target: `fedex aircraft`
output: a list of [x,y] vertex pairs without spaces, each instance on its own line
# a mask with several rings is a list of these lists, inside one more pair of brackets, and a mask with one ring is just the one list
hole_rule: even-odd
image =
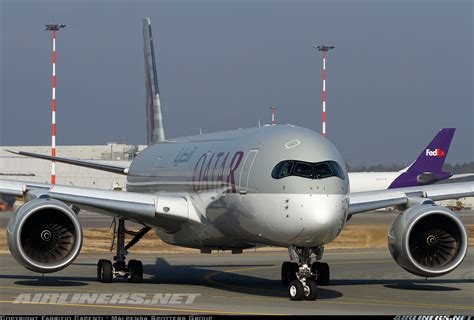
[[[282,262],[281,280],[288,285],[288,295],[293,300],[316,300],[318,285],[328,285],[330,280],[329,265],[323,262],[324,247],[339,235],[351,215],[379,208],[396,205],[404,210],[395,220],[388,234],[388,247],[395,261],[408,272],[424,277],[435,277],[449,273],[460,265],[467,253],[468,241],[465,227],[457,216],[449,210],[434,204],[434,200],[453,199],[474,195],[474,183],[421,186],[366,192],[350,193],[349,178],[341,155],[333,144],[312,130],[290,125],[278,125],[228,131],[166,140],[162,119],[150,20],[146,18],[143,26],[147,92],[148,134],[149,147],[139,154],[128,168],[42,155],[20,154],[127,175],[127,192],[122,192],[67,186],[0,180],[0,193],[24,198],[26,203],[12,215],[7,228],[8,249],[19,264],[40,274],[62,270],[73,262],[81,250],[83,233],[78,216],[83,209],[118,218],[116,242],[117,251],[113,262],[102,258],[97,265],[97,280],[104,284],[122,276],[132,282],[143,282],[143,267],[140,260],[126,260],[128,250],[152,228],[163,241],[175,245],[200,249],[204,254],[216,250],[229,250],[239,254],[244,249],[267,245],[288,248],[291,261]],[[129,243],[125,243],[125,221],[133,221],[144,226]]]
[[454,179],[466,177],[474,175],[474,173],[458,174],[453,175],[451,172],[443,172],[442,170],[453,136],[455,132],[455,128],[443,128],[438,133],[412,164],[406,168],[397,172],[349,172],[349,176],[351,192],[358,192],[385,189],[392,189],[397,188],[431,184],[446,179]]

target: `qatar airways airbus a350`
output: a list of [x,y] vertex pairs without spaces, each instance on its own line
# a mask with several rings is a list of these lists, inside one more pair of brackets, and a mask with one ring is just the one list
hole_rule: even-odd
[[[337,237],[351,215],[383,207],[397,206],[404,211],[395,219],[388,234],[388,247],[395,261],[408,272],[424,277],[435,277],[449,273],[460,265],[467,253],[468,241],[465,228],[457,215],[445,208],[434,204],[434,200],[453,199],[474,195],[474,183],[458,183],[351,193],[349,179],[342,157],[334,145],[312,130],[290,125],[267,126],[172,139],[166,139],[163,127],[150,20],[145,18],[143,28],[146,74],[149,147],[139,154],[128,168],[62,158],[24,153],[20,154],[127,175],[127,192],[120,192],[67,186],[0,180],[0,193],[24,198],[26,203],[13,214],[7,228],[9,250],[20,265],[39,273],[55,272],[65,268],[73,262],[81,250],[83,232],[78,216],[82,209],[118,218],[116,243],[117,251],[114,261],[98,260],[97,281],[110,282],[115,278],[124,277],[133,282],[143,282],[143,264],[137,260],[126,260],[127,250],[152,228],[166,243],[198,249],[205,253],[218,249],[241,253],[243,249],[268,245],[288,248],[291,260],[282,264],[282,281],[288,284],[288,295],[293,300],[316,300],[318,285],[328,285],[330,281],[329,266],[322,261],[325,246]],[[129,243],[125,243],[125,221],[133,221],[144,226]]]

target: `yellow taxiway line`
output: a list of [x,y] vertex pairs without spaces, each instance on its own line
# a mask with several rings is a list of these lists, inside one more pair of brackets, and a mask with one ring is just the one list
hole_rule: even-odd
[[[410,306],[424,308],[448,309],[465,310],[474,310],[473,306],[452,305],[417,303],[401,301],[370,299],[346,298],[342,298],[338,301],[319,301],[323,303],[336,304],[361,305],[384,306],[405,307]],[[252,267],[235,269],[231,269],[220,271],[216,271],[208,274],[203,278],[210,283],[226,287],[249,290],[260,292],[277,293],[281,295],[282,291],[267,289],[260,289],[225,283],[213,279],[214,276],[225,273],[236,273],[277,267],[279,266],[264,266],[260,267]],[[244,297],[214,296],[214,298],[238,299],[249,300],[273,301],[283,299],[282,297],[267,298],[257,297]],[[350,264],[373,263],[389,263],[394,261],[386,260],[375,260],[371,261],[334,262],[331,264]]]
[[53,303],[16,303],[15,300],[0,300],[0,303],[6,303],[20,305],[37,305],[54,306],[77,307],[97,308],[122,309],[132,310],[161,311],[177,312],[194,313],[219,314],[249,315],[284,315],[282,314],[261,313],[253,312],[229,311],[219,310],[194,309],[182,308],[174,308],[152,307],[142,307],[126,305],[121,306],[115,305],[84,304]]

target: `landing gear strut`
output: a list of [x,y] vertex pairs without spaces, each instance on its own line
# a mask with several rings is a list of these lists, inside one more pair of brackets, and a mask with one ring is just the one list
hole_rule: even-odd
[[281,273],[282,279],[282,283],[288,284],[288,293],[291,300],[317,300],[317,285],[329,285],[329,267],[327,263],[315,262],[311,265],[311,261],[314,255],[316,260],[321,260],[324,249],[323,247],[309,248],[292,246],[288,248],[291,260],[296,260],[299,262],[283,262]]
[[[116,232],[117,234],[116,239],[116,254],[114,257],[114,264],[109,260],[102,259],[98,261],[97,268],[97,281],[104,283],[110,283],[115,278],[121,277],[126,278],[133,283],[141,283],[143,280],[143,265],[141,261],[137,260],[130,260],[127,265],[126,260],[127,250],[139,241],[151,228],[149,227],[145,227],[135,233],[125,229],[125,221],[120,218]],[[125,234],[127,233],[132,235],[135,237],[125,246]]]

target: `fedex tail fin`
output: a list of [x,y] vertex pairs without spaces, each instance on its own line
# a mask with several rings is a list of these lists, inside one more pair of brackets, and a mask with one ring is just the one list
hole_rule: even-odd
[[453,174],[449,172],[443,172],[442,168],[446,158],[455,130],[454,128],[444,128],[438,132],[438,133],[434,138],[411,165],[405,169],[400,171],[401,174],[390,184],[389,189],[414,186],[418,185],[429,184],[442,180],[449,179]]
[[144,18],[143,23],[144,55],[146,80],[146,104],[147,126],[147,143],[149,146],[165,140],[165,135],[164,131],[160,101],[157,73],[154,50],[151,23],[149,18]]
[[408,168],[406,172],[410,172],[419,173],[426,172],[435,173],[442,172],[442,168],[444,164],[451,143],[456,129],[454,128],[442,128],[438,133],[428,145],[421,153],[413,164]]

